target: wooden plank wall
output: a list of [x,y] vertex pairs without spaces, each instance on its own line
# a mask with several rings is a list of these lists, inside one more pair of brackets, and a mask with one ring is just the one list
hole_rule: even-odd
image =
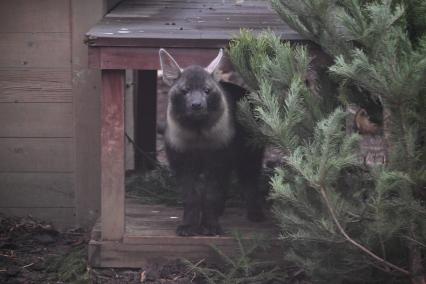
[[87,69],[87,47],[83,41],[85,32],[100,19],[111,8],[117,4],[120,0],[14,0],[12,1],[0,1],[0,212],[13,215],[31,215],[48,220],[63,228],[76,225],[90,225],[98,215],[100,205],[99,164],[99,116],[100,76],[98,71]]
[[83,43],[85,33],[95,24],[111,9],[117,5],[121,0],[71,0],[71,17],[72,41],[72,95],[74,99],[75,148],[76,149],[75,180],[76,220],[78,225],[87,227],[93,224],[99,216],[100,212],[100,201],[101,197],[100,184],[100,99],[101,83],[100,70],[88,69],[88,52],[87,45]]
[[70,0],[51,0],[37,1],[15,0],[13,1],[0,1],[0,188],[0,211],[9,214],[23,215],[30,214],[36,217],[46,218],[61,226],[74,226],[75,205],[74,198],[74,169],[75,165],[74,144],[74,132],[71,63],[71,31],[69,22],[70,12]]
[[75,190],[76,198],[77,214],[76,219],[77,223],[84,226],[91,225],[99,215],[100,211],[100,99],[101,83],[100,70],[88,70],[88,52],[87,47],[84,43],[84,36],[88,29],[98,21],[106,11],[104,11],[103,0],[94,0],[90,1],[82,0],[72,0],[72,10],[71,23],[73,32],[72,37],[72,54],[73,62],[72,66],[73,80],[73,88],[75,127],[76,166],[75,179],[76,186]]

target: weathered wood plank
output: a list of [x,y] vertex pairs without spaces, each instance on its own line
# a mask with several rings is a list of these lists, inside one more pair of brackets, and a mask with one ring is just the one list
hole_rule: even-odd
[[[129,244],[117,242],[101,242],[91,241],[89,244],[89,264],[93,267],[144,267],[150,263],[163,263],[169,260],[173,260],[183,258],[194,261],[210,257],[209,260],[214,257],[214,251],[209,245],[199,245],[195,242],[189,245],[175,245],[177,244],[168,245],[162,242],[162,240],[158,238],[156,244],[152,245],[136,244]],[[232,247],[228,246],[218,246],[229,253]]]
[[[142,231],[148,228],[154,230],[170,230],[174,231],[181,222],[182,218],[182,214],[174,214],[170,216],[160,216],[150,219],[142,218],[144,219],[126,217],[126,226],[130,228],[134,232],[139,230]],[[270,229],[272,225],[271,223],[251,223],[245,220],[245,215],[237,218],[231,218],[234,216],[224,215],[227,216],[220,219],[220,223],[224,229],[228,232],[232,232],[234,230],[242,230],[253,231],[266,229]]]
[[0,103],[0,137],[72,137],[74,132],[73,127],[73,108],[71,103]]
[[[163,227],[166,229],[171,228],[180,222],[183,212],[182,208],[146,205],[139,205],[138,208],[129,209],[126,202],[126,222],[130,225],[135,227],[142,226],[149,226],[153,223],[154,228]],[[224,225],[232,225],[240,227],[245,227],[255,229],[267,228],[272,226],[272,222],[269,220],[264,222],[254,223],[247,220],[245,211],[241,208],[226,208],[224,217],[220,219],[221,223]]]
[[71,54],[70,33],[0,33],[0,37],[2,40],[0,42],[0,65],[3,68],[9,67],[54,68],[69,68],[71,63]]
[[0,172],[72,172],[74,169],[74,150],[72,138],[0,138]]
[[52,69],[50,68],[35,69],[19,68],[10,68],[6,69],[0,68],[0,103],[9,102],[72,102],[71,85],[71,74],[69,68]]
[[0,173],[0,182],[1,186],[0,197],[0,207],[57,207],[74,207],[74,189],[73,174],[67,173]]
[[[172,207],[161,205],[145,205],[136,203],[133,198],[126,198],[126,236],[131,238],[144,237],[150,237],[155,236],[168,238],[175,235],[175,229],[180,224],[183,213],[183,208],[179,207]],[[268,218],[265,222],[254,223],[247,220],[245,210],[241,208],[225,208],[224,216],[219,219],[226,236],[230,237],[233,231],[238,231],[247,237],[252,236],[258,233],[272,235],[277,235],[277,227],[272,223],[272,218]]]
[[87,30],[103,17],[105,11],[104,0],[71,0],[71,6],[72,12],[71,16],[72,34],[72,93],[74,110],[76,162],[75,171],[75,188],[77,221],[80,226],[87,227],[91,226],[99,216],[101,202],[100,179],[100,107],[101,85],[101,78],[99,70],[89,70],[88,65],[88,49],[84,42],[84,35]]
[[125,194],[124,189],[124,176],[125,172],[124,155],[124,98],[125,70],[103,70],[102,75],[101,120],[101,194],[101,204],[102,240],[120,240],[124,232],[124,198]]
[[[139,238],[130,243],[99,241],[90,240],[89,247],[89,264],[93,267],[133,267],[138,268],[143,267],[150,263],[163,263],[168,260],[185,259],[193,261],[198,261],[202,259],[209,261],[219,261],[220,259],[211,246],[214,245],[229,256],[234,255],[238,253],[238,247],[234,238],[216,237],[176,237],[168,239],[156,237],[157,238]],[[269,260],[274,259],[279,261],[282,256],[282,249],[277,241],[271,240],[273,244],[268,251],[257,251],[257,257]]]
[[20,216],[22,217],[30,215],[38,219],[51,223],[58,229],[66,229],[71,227],[75,227],[75,208],[71,207],[66,207],[62,208],[56,207],[45,207],[37,208],[33,207],[25,208],[8,208],[0,207],[0,212],[9,216]]
[[229,246],[235,244],[235,239],[231,236],[203,236],[183,237],[179,237],[174,234],[168,235],[155,236],[129,235],[125,235],[123,242],[128,244],[158,245],[160,237],[161,239],[161,243],[167,245],[187,246],[195,244],[200,245],[210,245],[214,243],[216,245],[222,245]]
[[1,20],[0,29],[0,33],[23,32],[69,32],[69,15],[70,11],[69,6],[69,0],[49,0],[37,1],[16,0],[12,1],[0,1],[0,15]]
[[88,43],[93,46],[135,46],[158,47],[191,47],[195,48],[210,47],[217,47],[218,44],[225,45],[238,34],[241,28],[248,28],[257,32],[267,29],[274,31],[284,40],[303,40],[303,38],[282,21],[275,11],[269,8],[267,1],[255,0],[247,0],[238,5],[233,1],[145,1],[134,2],[136,1],[122,1],[118,6],[105,16],[104,20],[91,29],[88,33]]
[[[126,78],[125,111],[125,133],[134,141],[135,124],[134,119],[134,104],[136,95],[135,92],[136,91],[135,84],[136,75],[137,71],[133,70],[126,70]],[[132,141],[130,141],[126,136],[125,143],[125,167],[126,171],[135,169],[135,148]]]
[[[140,239],[147,237],[152,238],[165,238],[173,236],[176,234],[176,227],[178,226],[173,226],[167,229],[162,227],[158,228],[153,222],[152,224],[145,226],[138,226],[136,230],[136,228],[130,228],[126,229],[126,233],[124,239],[133,238],[137,243],[139,238]],[[222,223],[223,233],[223,237],[230,237],[235,231],[246,237],[252,237],[260,235],[265,236],[277,236],[277,231],[272,229],[268,229],[264,228],[259,231],[259,228],[235,228],[235,225],[233,224],[226,226]]]
[[239,231],[243,239],[248,240],[260,235],[270,239],[272,246],[271,250],[266,252],[259,252],[258,256],[267,259],[275,258],[279,260],[281,253],[280,244],[277,238],[277,227],[269,220],[263,223],[251,223],[245,217],[245,211],[240,208],[228,208],[221,220],[224,229],[228,231],[224,236],[206,236],[180,237],[175,234],[175,228],[180,219],[169,218],[181,215],[183,208],[160,205],[143,205],[131,198],[126,198],[126,231],[121,242],[108,242],[101,239],[101,228],[100,223],[96,224],[92,231],[92,237],[89,247],[89,263],[94,267],[142,267],[148,263],[183,258],[193,260],[198,260],[206,258],[213,262],[217,256],[211,247],[213,245],[230,255],[237,253],[237,245],[230,229]]
[[[139,235],[144,237],[155,236],[169,237],[175,235],[175,229],[180,222],[183,214],[183,207],[174,207],[162,205],[150,205],[138,203],[134,198],[126,198],[126,235],[130,237],[136,237]],[[225,236],[229,236],[235,230],[251,235],[254,233],[276,233],[277,227],[273,224],[271,216],[265,222],[254,223],[247,220],[245,209],[241,208],[225,208],[224,216],[220,218],[220,222],[225,232]]]
[[[107,69],[141,69],[160,70],[160,65],[158,55],[159,48],[154,48],[118,47],[90,48],[89,51],[92,55],[89,58],[89,65],[92,68]],[[206,65],[214,58],[217,56],[218,48],[202,49],[172,48],[168,48],[167,50],[179,63],[182,68],[193,64]]]

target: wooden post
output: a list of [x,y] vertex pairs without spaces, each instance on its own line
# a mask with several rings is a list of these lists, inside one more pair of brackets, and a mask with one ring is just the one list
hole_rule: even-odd
[[124,154],[124,98],[125,70],[102,70],[101,125],[101,213],[102,240],[121,240],[124,232],[124,199],[125,195],[124,180],[125,173]]
[[135,129],[135,170],[141,171],[150,170],[155,167],[156,153],[156,117],[157,83],[157,70],[142,70],[137,72],[137,81],[136,88],[137,88],[134,107]]

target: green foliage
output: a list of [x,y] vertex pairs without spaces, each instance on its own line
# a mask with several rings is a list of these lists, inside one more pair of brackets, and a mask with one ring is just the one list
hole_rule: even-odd
[[406,8],[407,25],[410,38],[413,42],[417,42],[420,38],[426,36],[426,2],[423,0],[401,0],[400,2],[405,4]]
[[[425,184],[425,180],[418,179],[425,170],[425,149],[423,143],[425,137],[426,119],[424,108],[426,65],[426,49],[422,46],[414,47],[404,29],[399,25],[395,24],[397,18],[401,17],[403,11],[402,7],[397,7],[392,15],[393,20],[382,31],[382,35],[374,40],[363,40],[363,48],[354,49],[348,58],[337,56],[335,65],[330,68],[331,72],[336,75],[343,84],[349,83],[359,87],[372,96],[377,97],[388,112],[389,134],[389,143],[394,148],[389,157],[391,168],[407,172],[417,185]],[[359,23],[351,23],[350,35],[354,38],[359,38],[363,35],[359,31],[362,24],[372,22],[372,18],[383,17],[381,14],[392,14],[392,9],[388,0],[383,4],[377,3],[368,7],[371,12]],[[351,22],[349,13],[341,17],[347,19],[345,23]],[[373,30],[376,26],[368,27]]]
[[84,244],[83,246],[78,246],[74,248],[68,253],[64,256],[53,257],[49,260],[50,264],[47,269],[48,271],[55,272],[56,276],[54,280],[63,282],[64,283],[87,284],[90,283],[87,268],[87,248]]
[[[304,36],[320,45],[326,53],[334,57],[338,56],[344,60],[352,60],[355,47],[366,53],[369,59],[375,59],[385,54],[390,55],[394,53],[397,58],[404,57],[403,53],[410,54],[411,42],[406,34],[408,30],[411,39],[420,45],[425,41],[426,31],[426,2],[421,0],[401,0],[397,1],[387,0],[378,1],[366,0],[306,0],[302,1],[280,0],[272,0],[272,4],[282,18],[293,28]],[[371,112],[379,110],[378,106],[383,102],[375,100],[375,98],[366,96],[365,92],[359,92],[353,81],[342,81],[347,84],[340,94],[343,101],[352,101]],[[389,74],[398,74],[398,70],[391,69]],[[396,64],[382,64],[390,69]],[[403,62],[410,63],[403,59],[397,61],[397,65]],[[409,79],[404,82],[409,84]]]
[[282,44],[277,36],[271,33],[263,33],[257,39],[247,31],[243,31],[239,39],[231,42],[230,56],[238,71],[245,80],[251,80],[253,90],[250,95],[240,103],[238,117],[253,135],[253,142],[263,144],[267,141],[271,140],[285,148],[296,145],[299,139],[312,134],[312,122],[322,117],[320,98],[312,94],[305,83],[309,74],[311,59],[308,55],[306,48],[302,46],[291,48],[289,44]]
[[[315,283],[405,283],[417,275],[424,276],[420,254],[425,253],[426,231],[425,187],[426,183],[426,142],[425,82],[426,74],[426,39],[421,37],[421,24],[410,15],[416,14],[423,20],[426,16],[423,3],[413,1],[327,0],[272,0],[273,6],[286,22],[304,36],[320,45],[327,53],[335,58],[335,64],[329,69],[333,79],[340,84],[339,90],[348,103],[359,102],[360,98],[383,106],[385,115],[384,123],[389,155],[386,166],[368,169],[359,164],[356,156],[359,136],[347,135],[344,129],[345,113],[340,109],[328,111],[325,98],[316,96],[315,92],[305,84],[311,68],[307,48],[282,44],[271,32],[255,37],[246,31],[231,44],[230,53],[231,59],[243,77],[251,82],[251,95],[240,106],[239,119],[252,131],[254,143],[267,143],[279,147],[285,155],[285,164],[276,169],[276,174],[271,180],[275,216],[281,228],[281,236],[286,248],[285,257],[304,269]],[[407,34],[407,25],[416,29],[417,39],[413,40],[413,33]]]
[[[347,50],[350,50],[351,45],[340,39],[341,29],[341,21],[338,15],[341,12],[342,8],[337,5],[338,0],[308,0],[300,1],[272,0],[272,5],[284,21],[294,29],[298,31],[304,37],[319,44],[324,50],[330,54],[345,54]],[[329,15],[326,17],[323,15]]]
[[193,263],[187,260],[184,261],[190,272],[194,273],[206,283],[213,284],[267,284],[265,283],[275,284],[284,283],[285,276],[284,272],[277,267],[273,261],[260,261],[253,255],[260,250],[265,250],[267,247],[265,241],[260,238],[256,238],[249,240],[244,240],[239,232],[234,232],[234,237],[238,245],[238,254],[235,256],[230,256],[215,246],[211,246],[222,261],[221,267],[217,268],[203,266],[202,261],[197,263]]
[[148,204],[164,204],[172,206],[173,205],[179,205],[179,193],[177,189],[177,182],[175,178],[167,168],[159,165],[153,170],[140,175],[134,175],[126,178],[126,194],[136,198],[143,203]]

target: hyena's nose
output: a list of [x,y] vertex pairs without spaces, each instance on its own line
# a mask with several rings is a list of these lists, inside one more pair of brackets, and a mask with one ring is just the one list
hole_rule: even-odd
[[192,110],[197,111],[197,110],[201,110],[202,108],[202,103],[200,102],[192,102],[191,106]]

